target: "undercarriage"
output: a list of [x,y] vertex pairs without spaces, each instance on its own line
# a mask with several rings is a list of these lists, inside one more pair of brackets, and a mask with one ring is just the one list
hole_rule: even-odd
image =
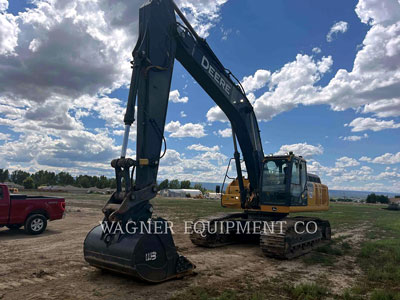
[[197,219],[193,223],[190,238],[195,245],[212,248],[232,244],[253,242],[259,243],[262,251],[265,256],[280,259],[291,259],[305,254],[309,252],[315,247],[331,239],[331,230],[329,222],[318,218],[308,217],[297,217],[279,216],[268,214],[263,216],[260,214],[254,215],[244,212],[245,213],[221,214]]

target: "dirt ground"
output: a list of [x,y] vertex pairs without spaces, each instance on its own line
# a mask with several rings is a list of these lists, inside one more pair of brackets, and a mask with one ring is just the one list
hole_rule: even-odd
[[[331,289],[338,292],[352,285],[360,272],[350,255],[343,256],[336,267],[315,265],[308,266],[300,259],[289,261],[280,261],[263,257],[258,245],[236,245],[213,249],[205,249],[194,246],[190,241],[188,236],[183,234],[183,226],[176,225],[174,239],[179,251],[196,265],[196,275],[155,285],[149,285],[124,276],[120,276],[91,267],[84,261],[82,248],[85,236],[102,218],[101,203],[95,204],[69,201],[66,219],[49,223],[46,232],[39,236],[27,236],[23,230],[11,231],[4,228],[0,229],[0,299],[150,299],[167,299],[196,286],[204,286],[233,288],[240,282],[248,280],[261,282],[266,279],[276,277],[289,277],[296,283],[313,281],[317,278],[325,277]],[[345,236],[363,236],[363,227],[340,233]]]

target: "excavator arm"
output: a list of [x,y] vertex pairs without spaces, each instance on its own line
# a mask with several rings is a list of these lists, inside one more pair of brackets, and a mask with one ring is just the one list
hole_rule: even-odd
[[[125,128],[121,157],[112,161],[111,166],[116,169],[117,189],[103,208],[104,217],[103,224],[96,227],[87,235],[84,245],[85,259],[93,266],[132,275],[146,281],[157,282],[186,275],[194,269],[194,265],[184,257],[177,253],[170,230],[163,219],[151,219],[153,210],[149,201],[157,195],[156,181],[160,160],[166,151],[160,156],[164,139],[164,130],[172,77],[175,59],[179,61],[221,109],[225,113],[231,124],[235,151],[235,160],[241,196],[241,207],[246,208],[258,208],[262,162],[264,156],[257,122],[252,106],[239,82],[232,81],[233,75],[223,66],[204,39],[200,38],[172,0],[149,0],[139,10],[139,38],[133,52],[132,75],[127,107],[124,120]],[[137,126],[136,149],[136,159],[126,158],[130,129],[135,120]],[[244,186],[241,168],[241,162],[237,147],[237,140],[240,146],[250,182],[249,188]],[[149,230],[145,233],[136,231],[132,234],[128,234],[127,224],[138,227],[138,223],[149,223]],[[119,232],[104,231],[104,224],[113,228],[127,228]],[[177,23],[177,15],[183,23]],[[160,226],[163,234],[157,232]]]
[[[233,75],[220,62],[205,40],[199,37],[181,12],[172,0],[152,0],[143,5],[140,9],[139,28],[139,38],[133,53],[133,71],[127,107],[124,120],[125,124],[125,133],[122,148],[121,158],[113,161],[112,166],[116,168],[117,180],[117,192],[108,204],[115,204],[106,206],[104,212],[113,220],[120,220],[134,217],[138,218],[142,214],[148,216],[148,205],[144,204],[156,195],[157,174],[160,161],[160,154],[164,137],[164,129],[175,58],[176,58],[210,96],[226,115],[231,123],[235,148],[235,158],[241,192],[242,208],[246,207],[246,201],[251,195],[259,192],[261,168],[264,155],[257,122],[253,108],[239,82],[235,83],[232,79]],[[136,103],[137,105],[137,121],[136,160],[125,159],[130,127],[134,121]],[[236,137],[241,148],[250,184],[250,190],[244,189],[241,171],[239,154],[236,145]],[[133,172],[126,171],[131,167],[136,170],[135,185],[131,185]],[[114,211],[115,205],[122,201],[122,205]],[[125,183],[125,192],[122,191],[122,177]],[[183,23],[177,23],[176,13]]]

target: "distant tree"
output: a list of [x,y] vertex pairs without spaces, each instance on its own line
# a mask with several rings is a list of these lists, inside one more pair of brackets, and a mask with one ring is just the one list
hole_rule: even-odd
[[25,180],[24,178],[23,185],[26,190],[27,189],[34,189],[35,185],[33,178],[29,176],[29,178],[28,176]]
[[56,181],[58,185],[64,185],[62,186],[69,185],[73,185],[74,183],[74,178],[67,172],[61,172],[56,175]]
[[365,202],[370,203],[377,203],[388,204],[390,201],[388,197],[384,195],[377,195],[374,193],[371,194],[370,193],[365,201]]
[[380,195],[380,197],[379,195],[377,201],[383,204],[389,204],[390,202],[390,201],[388,197],[384,195]]
[[110,178],[112,179],[108,179],[108,187],[112,189],[116,189],[116,179],[114,178]]
[[32,177],[36,186],[47,185],[56,185],[57,183],[56,174],[53,172],[46,171],[44,170],[40,170],[32,175]]
[[390,201],[388,197],[384,195],[377,195],[374,193],[372,193],[368,195],[366,199],[366,203],[377,203],[388,204]]
[[197,183],[194,185],[194,189],[200,190],[203,194],[207,191],[207,189],[201,186],[203,185],[199,183]]
[[100,176],[96,185],[97,188],[102,189],[109,187],[109,183],[107,177],[106,177],[102,175],[103,176]]
[[76,179],[76,184],[81,187],[86,188],[92,187],[91,186],[91,180],[90,176],[86,175],[79,175]]
[[176,179],[172,180],[169,183],[169,188],[172,189],[179,189],[180,187],[180,182]]
[[167,179],[163,180],[158,186],[158,190],[160,190],[167,189],[169,186],[169,180]]
[[377,203],[377,197],[375,193],[372,193],[368,195],[366,199],[366,203]]
[[6,169],[2,170],[4,169],[0,169],[0,182],[4,182],[9,181],[9,171]]
[[20,170],[15,170],[17,171],[13,171],[11,175],[11,181],[17,184],[22,185],[24,180],[31,175],[27,172]]
[[190,189],[191,185],[191,182],[188,180],[184,180],[180,182],[180,188],[183,189]]

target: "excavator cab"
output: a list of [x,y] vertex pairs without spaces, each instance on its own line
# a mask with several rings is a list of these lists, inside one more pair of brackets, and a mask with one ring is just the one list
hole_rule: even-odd
[[[259,208],[248,209],[248,211],[260,211],[269,213],[286,214],[293,212],[299,212],[329,210],[329,197],[327,185],[322,184],[318,176],[308,173],[306,161],[302,156],[296,156],[291,152],[286,155],[273,156],[275,155],[266,156],[263,161],[261,179],[259,198]],[[236,177],[228,186],[221,199],[222,206],[225,207],[241,209],[241,197],[238,179]],[[248,190],[250,189],[248,178],[243,178],[244,188]]]
[[263,168],[261,189],[260,204],[265,205],[303,206],[307,206],[307,176],[306,161],[301,157],[295,157],[292,152],[291,154],[284,156],[267,156],[264,161]]

